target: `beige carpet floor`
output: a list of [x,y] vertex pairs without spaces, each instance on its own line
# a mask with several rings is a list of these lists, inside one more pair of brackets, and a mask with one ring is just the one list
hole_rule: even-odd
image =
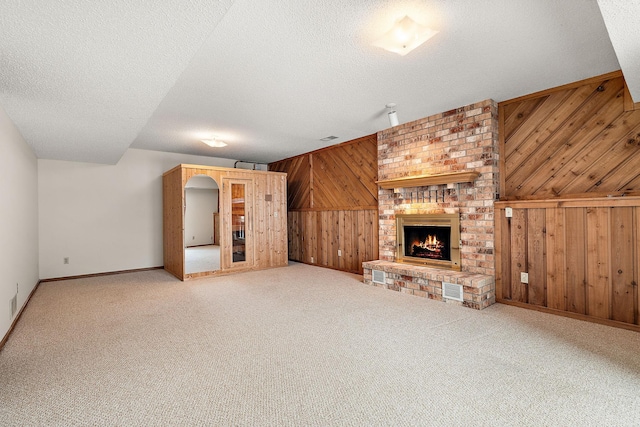
[[295,263],[284,268],[182,282],[160,270],[41,284],[0,355],[0,425],[21,426],[203,426],[516,426],[631,426],[640,424],[640,334],[633,332],[496,304],[483,312],[364,285],[359,276]]
[[220,269],[220,246],[216,245],[207,245],[203,246],[198,246],[185,248],[185,274],[213,271],[216,271]]

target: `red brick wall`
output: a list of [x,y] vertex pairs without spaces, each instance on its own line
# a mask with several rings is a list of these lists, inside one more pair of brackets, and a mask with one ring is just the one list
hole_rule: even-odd
[[[467,272],[495,276],[494,255],[494,214],[493,203],[498,192],[498,133],[497,104],[492,100],[486,100],[391,128],[378,133],[378,180],[384,180],[412,176],[464,171],[476,171],[481,173],[475,182],[424,187],[403,188],[396,191],[379,188],[379,255],[381,260],[395,261],[396,247],[395,214],[459,213],[461,230],[461,270]],[[435,190],[439,194],[440,203],[434,201]],[[444,202],[440,201],[444,191]],[[432,201],[428,202],[431,191]]]

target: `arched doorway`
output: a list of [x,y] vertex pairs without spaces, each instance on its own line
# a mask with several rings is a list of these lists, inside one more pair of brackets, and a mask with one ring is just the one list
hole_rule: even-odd
[[220,193],[218,184],[213,178],[207,175],[195,175],[189,179],[185,185],[184,192],[184,256],[185,274],[213,272],[220,270],[220,246],[219,231]]

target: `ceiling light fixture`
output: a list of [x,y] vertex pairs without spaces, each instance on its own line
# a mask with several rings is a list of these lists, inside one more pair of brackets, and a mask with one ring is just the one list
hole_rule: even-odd
[[379,39],[373,43],[373,45],[398,54],[403,56],[419,46],[438,33],[438,31],[422,26],[406,15],[405,17],[395,22],[392,28]]
[[227,145],[224,141],[219,140],[215,137],[211,138],[213,139],[202,139],[201,141],[211,147],[217,148],[221,148],[227,146]]
[[394,103],[389,103],[384,106],[391,111],[388,112],[388,116],[391,127],[398,126],[399,122],[396,110],[395,111],[396,104]]

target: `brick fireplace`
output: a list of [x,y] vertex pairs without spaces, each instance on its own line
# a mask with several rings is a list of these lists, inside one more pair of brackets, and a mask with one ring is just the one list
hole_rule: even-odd
[[[498,133],[497,104],[492,100],[486,100],[378,132],[378,180],[387,182],[387,188],[380,187],[378,192],[379,214],[379,260],[363,263],[365,282],[403,292],[439,300],[455,301],[442,295],[442,282],[460,285],[463,293],[460,304],[481,310],[495,301],[494,228],[493,204],[499,191],[498,164]],[[419,266],[396,262],[397,244],[396,216],[408,214],[458,214],[460,221],[460,271]],[[412,178],[426,176],[443,176],[442,182],[449,176],[466,176],[462,182],[454,178],[449,182],[426,186]],[[385,272],[384,284],[374,281],[372,275],[373,270]]]

